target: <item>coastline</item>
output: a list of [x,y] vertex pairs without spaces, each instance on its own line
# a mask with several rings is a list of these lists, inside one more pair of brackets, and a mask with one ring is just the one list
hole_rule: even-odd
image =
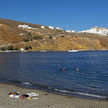
[[[21,107],[26,108],[108,108],[108,102],[106,101],[100,100],[102,101],[98,100],[94,100],[84,99],[74,97],[58,95],[58,94],[49,93],[44,91],[32,89],[24,88],[14,85],[7,84],[1,83],[0,84],[0,108],[23,108]],[[35,93],[39,93],[40,95],[39,94],[39,99],[37,100],[19,99],[10,98],[8,94],[12,91],[15,90],[21,93],[22,94],[33,92]]]
[[[12,52],[69,52],[71,50],[27,50],[23,51],[17,50],[11,50],[1,51],[0,49],[0,53],[2,53],[7,52],[5,53]],[[83,49],[79,50],[74,50],[72,51],[80,52],[85,51],[83,52],[92,51],[108,51],[108,49],[100,49],[94,50],[96,49],[88,50],[90,49],[86,50],[88,49]]]

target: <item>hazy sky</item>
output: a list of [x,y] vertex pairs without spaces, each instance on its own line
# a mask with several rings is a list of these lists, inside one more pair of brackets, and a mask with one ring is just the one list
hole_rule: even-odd
[[0,18],[10,19],[20,21],[35,23],[35,24],[50,25],[56,27],[60,27],[66,29],[73,29],[78,31],[81,30],[89,29],[92,26],[107,27],[108,29],[108,0],[0,0]]

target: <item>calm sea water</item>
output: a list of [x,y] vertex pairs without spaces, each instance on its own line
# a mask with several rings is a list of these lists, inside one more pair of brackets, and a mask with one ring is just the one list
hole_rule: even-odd
[[[19,85],[25,87],[32,88],[41,89],[57,93],[68,95],[78,96],[85,97],[93,98],[104,99],[108,98],[108,51],[89,51],[85,52],[76,52],[72,53],[66,52],[39,52],[19,53],[0,53],[0,82],[2,82],[14,84]],[[80,71],[76,72],[76,68],[80,69],[78,70]],[[62,68],[66,69],[63,73]]]

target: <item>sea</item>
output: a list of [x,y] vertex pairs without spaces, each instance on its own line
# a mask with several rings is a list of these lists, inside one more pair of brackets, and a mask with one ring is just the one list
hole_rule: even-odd
[[78,52],[14,52],[0,53],[0,82],[3,83],[12,84],[23,87],[42,90],[57,94],[71,96],[85,98],[95,99],[104,100],[108,99],[108,51],[80,51]]

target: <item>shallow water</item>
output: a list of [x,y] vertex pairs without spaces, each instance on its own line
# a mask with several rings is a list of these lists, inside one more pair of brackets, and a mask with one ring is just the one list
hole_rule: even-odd
[[[25,87],[32,88],[41,89],[57,93],[60,93],[68,95],[80,96],[84,97],[106,99],[108,96],[108,51],[89,51],[83,52],[76,52],[72,53],[66,52],[38,52],[18,53],[0,53],[0,82],[2,82],[14,84],[19,85]],[[66,69],[63,73],[62,68]],[[78,67],[79,71],[77,73],[76,70]]]

